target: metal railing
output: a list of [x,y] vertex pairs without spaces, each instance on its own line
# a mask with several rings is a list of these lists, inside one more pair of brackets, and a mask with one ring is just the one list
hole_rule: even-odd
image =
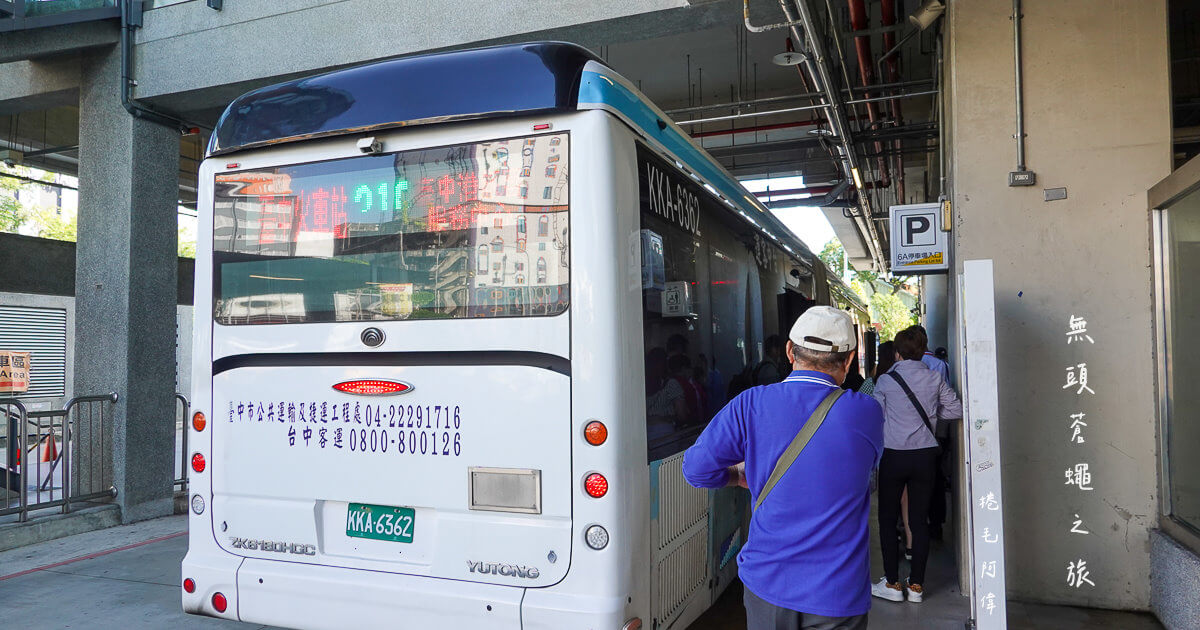
[[74,397],[60,410],[30,412],[16,398],[0,398],[0,413],[4,418],[4,472],[0,475],[1,489],[0,515],[18,514],[18,521],[26,521],[33,510],[60,507],[63,514],[71,511],[71,503],[111,498],[116,495],[111,479],[111,406],[119,400],[116,392],[104,395]]
[[178,475],[174,481],[174,486],[177,490],[186,492],[188,484],[188,444],[190,404],[187,398],[179,393],[175,393],[177,417],[175,422],[176,440],[178,459],[177,465]]

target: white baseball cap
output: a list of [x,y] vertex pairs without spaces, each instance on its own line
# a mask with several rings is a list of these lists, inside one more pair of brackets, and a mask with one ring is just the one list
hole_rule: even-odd
[[797,319],[788,336],[793,344],[812,350],[827,352],[846,352],[854,349],[857,342],[852,319],[848,313],[829,306],[812,306]]

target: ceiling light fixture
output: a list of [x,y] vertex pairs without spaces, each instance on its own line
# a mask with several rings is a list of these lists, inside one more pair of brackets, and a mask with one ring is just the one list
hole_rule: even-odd
[[787,51],[776,55],[772,58],[772,62],[776,65],[783,66],[794,66],[803,63],[808,57],[804,54],[799,52]]

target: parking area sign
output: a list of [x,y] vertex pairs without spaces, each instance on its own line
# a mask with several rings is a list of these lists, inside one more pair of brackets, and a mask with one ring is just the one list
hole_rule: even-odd
[[941,205],[936,203],[898,205],[890,207],[891,241],[891,265],[893,273],[905,275],[946,271],[948,267],[947,253],[948,233],[940,230],[941,214]]

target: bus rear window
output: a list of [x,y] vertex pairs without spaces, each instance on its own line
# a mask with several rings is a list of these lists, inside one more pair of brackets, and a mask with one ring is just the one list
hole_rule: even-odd
[[217,174],[214,184],[214,321],[226,325],[483,317],[546,316],[564,312],[569,304],[568,227],[568,135],[564,133]]

